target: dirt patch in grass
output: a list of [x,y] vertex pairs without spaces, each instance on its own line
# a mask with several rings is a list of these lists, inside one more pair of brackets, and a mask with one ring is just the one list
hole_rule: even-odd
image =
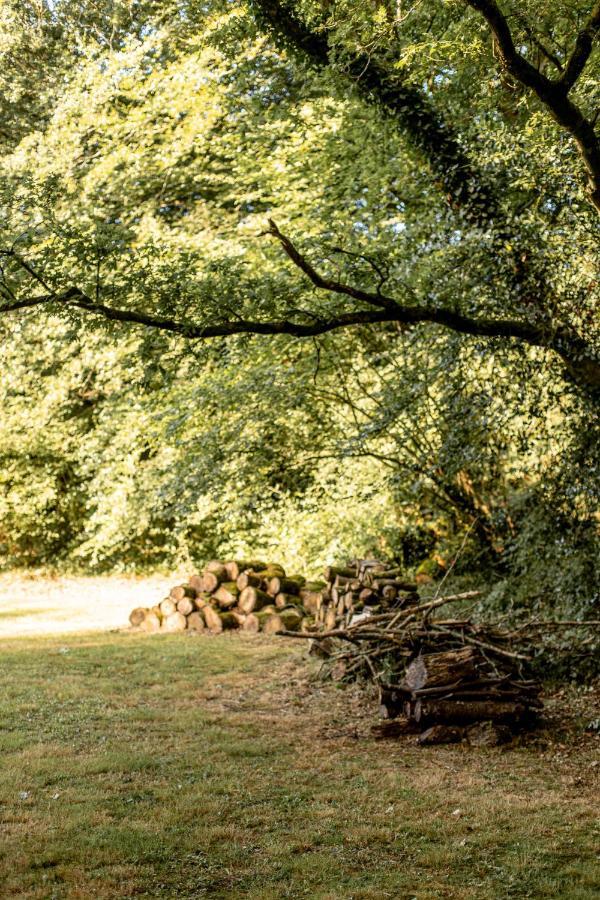
[[3,692],[0,702],[0,823],[0,880],[3,896],[28,898],[203,897],[228,898],[433,898],[596,897],[600,889],[598,847],[599,738],[584,727],[598,715],[598,694],[572,692],[549,700],[549,728],[505,748],[478,750],[465,747],[417,748],[413,739],[377,741],[370,736],[373,709],[357,687],[342,688],[313,681],[316,667],[302,657],[303,648],[282,640],[231,634],[217,637],[116,633],[11,640],[0,643]]

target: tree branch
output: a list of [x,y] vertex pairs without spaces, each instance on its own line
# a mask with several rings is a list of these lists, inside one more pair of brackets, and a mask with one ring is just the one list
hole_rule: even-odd
[[554,82],[539,71],[517,50],[506,18],[494,0],[464,0],[468,5],[482,15],[489,24],[504,66],[509,73],[523,85],[531,89],[550,112],[553,117],[575,140],[587,171],[589,192],[593,204],[600,213],[600,142],[595,132],[594,124],[585,117],[577,105],[569,99],[568,92],[580,75],[591,52],[594,38],[600,26],[600,2],[596,5],[587,26],[579,33],[574,51],[562,77]]
[[559,82],[567,92],[572,88],[583,71],[592,51],[594,42],[600,30],[600,0],[595,5],[588,21],[577,37],[574,49],[566,65]]
[[473,318],[445,309],[401,304],[392,298],[365,291],[321,276],[288,238],[271,221],[270,232],[277,239],[292,262],[320,289],[350,297],[372,307],[342,310],[326,317],[316,317],[309,323],[283,319],[264,321],[237,319],[205,325],[158,316],[130,309],[118,309],[92,299],[76,286],[65,291],[16,301],[0,307],[0,314],[33,307],[54,304],[64,307],[75,307],[112,321],[149,327],[192,339],[205,339],[243,334],[286,335],[300,338],[313,337],[351,326],[393,323],[410,326],[426,323],[439,325],[458,333],[480,337],[514,339],[530,345],[553,350],[563,359],[571,376],[594,393],[600,390],[600,360],[589,345],[573,330],[563,326],[549,332],[547,328],[512,319]]

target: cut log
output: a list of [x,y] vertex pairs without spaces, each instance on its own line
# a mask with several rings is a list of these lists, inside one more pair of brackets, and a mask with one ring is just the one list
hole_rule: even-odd
[[187,622],[186,617],[178,612],[176,611],[168,616],[166,616],[161,625],[161,629],[170,632],[177,632],[185,630],[187,626]]
[[466,724],[486,720],[502,724],[519,724],[531,714],[525,705],[513,702],[487,700],[469,701],[441,700],[417,700],[414,706],[413,715],[416,721],[425,725],[437,723]]
[[398,596],[398,590],[395,585],[387,584],[382,587],[381,594],[384,600],[390,603],[396,600]]
[[228,612],[219,613],[224,631],[225,630],[235,629],[238,628],[238,622],[237,618],[233,613]]
[[275,597],[275,605],[278,609],[282,609],[288,606],[293,605],[300,603],[300,597],[296,595],[284,593],[278,593]]
[[240,628],[242,627],[247,617],[245,613],[241,612],[238,608],[234,608],[230,610],[231,614],[235,619],[237,623],[237,627]]
[[169,597],[164,600],[159,604],[161,613],[165,618],[175,613],[177,609],[176,601]]
[[294,574],[292,575],[286,576],[291,580],[295,582],[299,585],[299,589],[305,587],[307,582],[306,578],[300,574]]
[[405,711],[405,705],[410,696],[410,692],[400,686],[388,686],[379,688],[379,714],[381,719],[393,719],[403,715]]
[[246,615],[242,624],[241,623],[241,628],[244,632],[253,633],[258,633],[260,630],[260,622],[258,618],[255,614],[251,613]]
[[324,622],[325,631],[331,630],[335,628],[337,618],[335,609],[329,607],[325,613]]
[[196,609],[200,610],[204,608],[208,604],[210,600],[210,595],[206,593],[198,594],[194,601]]
[[261,624],[262,624],[262,629],[265,634],[277,634],[278,631],[283,631],[285,627],[282,617],[273,612],[271,615],[266,617]]
[[236,580],[236,584],[240,592],[244,590],[248,587],[261,588],[264,583],[264,580],[262,576],[250,571],[245,571],[240,574]]
[[275,576],[269,579],[267,591],[271,596],[275,596],[280,593],[285,593],[294,595],[298,595],[300,590],[301,585],[292,579],[279,576]]
[[191,588],[193,588],[196,594],[202,592],[203,589],[202,584],[202,575],[198,574],[195,574],[190,577],[188,582]]
[[206,626],[203,616],[201,612],[192,612],[187,619],[187,626],[189,630],[197,632],[201,632],[205,631]]
[[204,620],[209,631],[214,634],[222,633],[223,625],[219,613],[209,605],[208,605],[203,608],[202,613]]
[[196,590],[188,584],[173,587],[170,591],[170,598],[177,602],[182,599],[186,597],[194,598],[196,595]]
[[152,633],[159,631],[161,628],[161,618],[156,615],[152,610],[148,610],[140,627],[141,630],[145,632]]
[[237,603],[239,594],[239,590],[235,582],[223,582],[214,593],[214,598],[222,609],[228,609]]
[[421,733],[416,742],[421,746],[455,743],[461,743],[465,732],[461,728],[440,724],[431,727]]
[[141,625],[145,618],[148,611],[147,608],[138,607],[138,608],[133,609],[129,616],[129,622],[133,627],[137,627]]
[[332,583],[334,582],[337,576],[340,576],[353,579],[357,575],[355,567],[343,567],[327,566],[324,571],[324,577],[327,582]]
[[193,612],[195,608],[195,601],[188,597],[185,597],[177,602],[177,611],[186,616],[187,616]]
[[225,566],[220,560],[210,560],[203,569],[203,574],[211,573],[217,576],[219,583],[227,579],[227,571]]
[[211,594],[215,592],[226,577],[226,573],[223,567],[223,573],[213,572],[205,572],[202,577],[202,592]]
[[422,655],[418,656],[407,668],[405,678],[406,684],[414,691],[427,687],[432,687],[446,684],[451,685],[462,680],[473,680],[476,673],[477,664],[481,658],[481,654],[474,647],[465,647],[458,650]]
[[273,598],[259,589],[252,587],[247,587],[239,594],[238,601],[238,605],[240,610],[245,613],[250,613],[261,609],[266,606],[271,604]]
[[323,603],[323,595],[321,591],[309,589],[301,589],[299,594],[301,602],[307,611],[314,615],[321,607]]
[[151,612],[155,614],[158,618],[160,621],[162,618],[162,613],[159,605],[158,605],[151,607]]

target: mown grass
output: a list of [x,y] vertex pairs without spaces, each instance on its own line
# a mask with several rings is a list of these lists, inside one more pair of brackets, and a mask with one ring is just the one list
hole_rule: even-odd
[[578,749],[560,745],[471,750],[460,747],[418,749],[412,742],[378,742],[369,737],[347,691],[309,686],[298,646],[281,641],[226,635],[216,638],[118,633],[2,641],[0,719],[0,880],[2,897],[43,898],[200,897],[291,898],[596,898],[599,892],[597,767],[593,767],[593,743]]

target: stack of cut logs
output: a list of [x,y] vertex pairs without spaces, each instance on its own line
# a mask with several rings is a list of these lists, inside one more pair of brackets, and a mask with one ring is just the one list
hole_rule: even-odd
[[361,676],[375,682],[379,689],[381,722],[374,731],[380,737],[418,732],[420,744],[456,742],[467,738],[471,743],[498,744],[534,720],[541,707],[539,683],[525,676],[528,657],[516,634],[499,627],[474,622],[467,616],[438,618],[437,610],[453,601],[468,601],[480,595],[475,591],[420,602],[415,586],[402,580],[399,571],[375,560],[358,560],[342,568],[332,567],[325,572],[328,584],[316,619],[322,625],[319,634],[294,635],[311,639],[313,653],[326,659],[325,668],[336,680],[351,680]]
[[[404,678],[396,685],[380,684],[380,714],[386,721],[376,731],[381,736],[420,731],[419,743],[426,744],[459,742],[465,738],[471,743],[498,744],[511,737],[512,733],[530,724],[543,706],[539,698],[541,686],[536,680],[525,679],[510,660],[500,658],[492,652],[487,654],[473,644],[466,644],[455,649],[417,655],[406,667]],[[431,624],[432,629],[436,628],[434,619]]]
[[330,566],[326,568],[324,574],[327,584],[317,601],[318,608],[315,614],[315,622],[327,630],[331,629],[342,623],[348,624],[353,621],[391,609],[398,609],[418,604],[419,600],[417,585],[402,578],[401,570],[372,559],[352,560],[345,566]]
[[247,632],[262,631],[270,635],[285,629],[292,632],[314,626],[314,617],[321,605],[323,583],[310,583],[301,575],[287,576],[281,565],[259,561],[222,561],[214,560],[206,565],[202,573],[190,576],[187,583],[173,587],[168,597],[152,608],[139,607],[130,612],[129,621],[133,627],[149,632],[163,631],[176,632],[185,630],[217,634],[228,629],[240,629]]

